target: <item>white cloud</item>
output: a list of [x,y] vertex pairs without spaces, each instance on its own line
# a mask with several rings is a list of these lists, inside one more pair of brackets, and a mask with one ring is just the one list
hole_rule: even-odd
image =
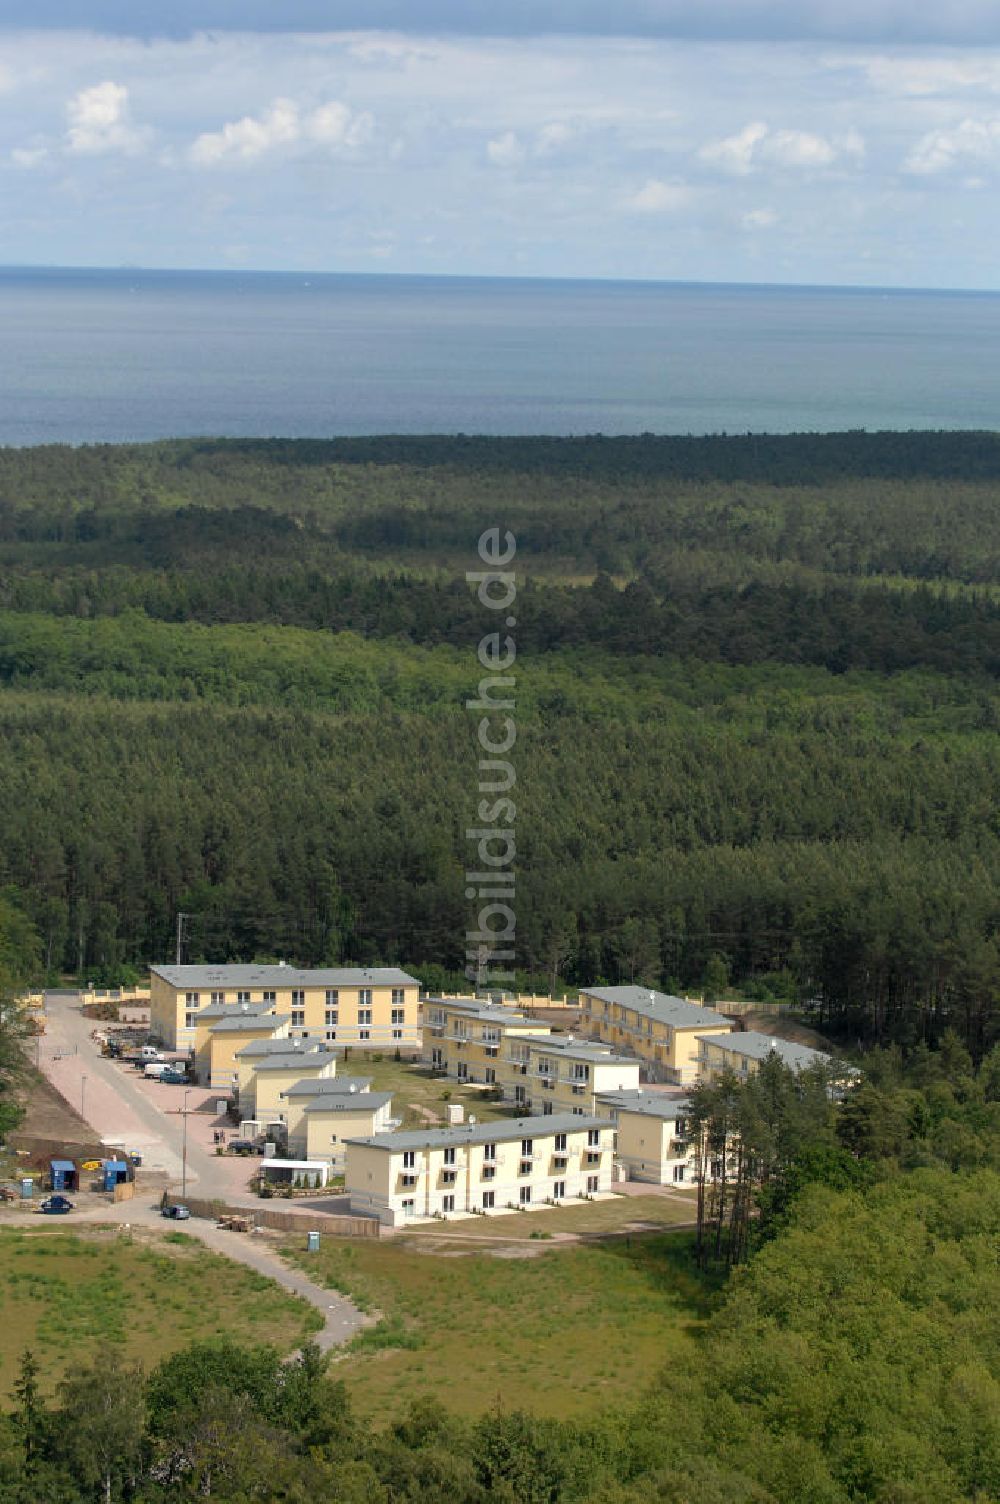
[[331,101],[314,110],[305,123],[305,132],[310,138],[327,147],[353,149],[368,143],[374,132],[375,122],[372,114],[368,112],[354,113],[344,102]]
[[546,156],[556,152],[569,145],[576,135],[576,130],[565,122],[549,122],[539,130],[536,136],[534,144],[534,153],[539,156]]
[[757,121],[747,125],[742,131],[718,141],[707,144],[701,148],[699,155],[703,160],[726,171],[741,175],[749,174],[754,164],[754,156],[759,144],[768,136],[768,126],[763,122]]
[[133,152],[142,145],[143,133],[130,124],[128,109],[128,89],[123,85],[109,80],[80,91],[66,103],[66,112],[68,120],[67,139],[69,150],[82,154],[98,154],[113,151]]
[[911,150],[904,162],[904,171],[914,175],[932,175],[945,172],[956,166],[964,168],[971,164],[985,165],[1000,164],[1000,119],[977,120],[969,118],[952,127],[933,130],[925,134]]
[[23,169],[30,170],[42,164],[50,156],[47,148],[43,146],[30,148],[25,147],[12,149],[10,153],[10,159],[17,166]]
[[865,142],[855,129],[840,135],[828,137],[804,131],[785,129],[773,131],[763,121],[754,121],[733,135],[705,145],[699,151],[700,158],[711,165],[735,175],[747,176],[761,166],[768,165],[790,169],[815,170],[832,166],[838,159],[846,157],[859,161],[865,155]]
[[277,146],[286,145],[297,140],[300,134],[300,123],[298,109],[295,103],[287,99],[278,98],[260,117],[246,116],[224,125],[220,131],[202,133],[192,145],[190,154],[193,161],[199,165],[212,166],[227,159],[252,160],[261,156]]
[[691,198],[691,190],[684,184],[667,182],[649,177],[640,189],[626,200],[626,207],[637,212],[648,213],[674,212],[689,203]]
[[489,141],[486,148],[489,159],[494,165],[506,167],[516,165],[523,161],[525,153],[524,148],[516,134],[510,130],[500,136]]
[[769,228],[778,223],[778,216],[774,211],[768,208],[757,208],[744,213],[741,219],[741,224],[744,229],[751,231]]

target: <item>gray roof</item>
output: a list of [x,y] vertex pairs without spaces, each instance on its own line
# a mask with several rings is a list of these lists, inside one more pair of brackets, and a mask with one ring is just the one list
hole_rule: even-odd
[[284,1097],[314,1097],[320,1095],[344,1095],[353,1091],[358,1092],[366,1091],[372,1085],[371,1078],[338,1075],[333,1077],[320,1077],[301,1080],[288,1087]]
[[732,1028],[732,1021],[712,1010],[677,997],[639,986],[630,985],[609,987],[581,987],[580,992],[597,999],[631,1008],[643,1016],[676,1028],[714,1027]]
[[196,1018],[200,1022],[244,1017],[251,1015],[256,1017],[274,1015],[275,1003],[259,1001],[246,1003],[210,1004],[197,1010]]
[[546,1137],[559,1132],[573,1133],[593,1128],[609,1129],[613,1126],[608,1119],[567,1113],[514,1119],[501,1119],[490,1122],[444,1128],[378,1134],[368,1138],[348,1140],[346,1142],[398,1151],[512,1141],[524,1138]]
[[275,1028],[288,1021],[289,1015],[279,1015],[260,1012],[256,1013],[251,1012],[240,1017],[223,1018],[212,1022],[210,1033],[219,1034],[250,1032],[269,1026]]
[[684,1116],[690,1107],[690,1098],[663,1092],[651,1092],[639,1089],[602,1092],[597,1094],[597,1102],[603,1107],[668,1121]]
[[313,1099],[304,1109],[306,1114],[329,1112],[367,1111],[377,1111],[392,1101],[392,1093],[378,1093],[356,1092],[337,1095],[325,1094]]
[[298,1044],[295,1039],[287,1037],[278,1037],[250,1041],[237,1052],[237,1059],[254,1059],[268,1055],[286,1053],[296,1048],[307,1054],[324,1047],[320,1040],[304,1039]]
[[420,986],[417,980],[398,968],[369,968],[300,969],[289,965],[228,964],[217,965],[150,966],[150,970],[174,988],[277,987],[321,986],[330,988],[364,986]]
[[527,1041],[532,1050],[542,1054],[555,1052],[564,1057],[583,1060],[599,1064],[618,1065],[626,1064],[640,1066],[638,1058],[620,1054],[611,1046],[566,1035],[552,1035]]
[[306,1071],[314,1071],[321,1070],[338,1058],[336,1052],[319,1050],[313,1051],[289,1050],[285,1053],[264,1056],[254,1065],[255,1074],[270,1071],[285,1071],[299,1069]]
[[717,1037],[707,1036],[707,1042],[722,1045],[727,1051],[746,1058],[761,1061],[773,1053],[787,1066],[794,1070],[802,1070],[812,1065],[829,1063],[831,1056],[813,1048],[782,1039],[766,1035],[757,1031],[744,1031],[731,1034],[721,1041]]
[[502,1023],[508,1025],[526,1024],[538,1027],[544,1026],[513,1009],[475,999],[430,997],[423,1000],[422,1004],[425,1015],[428,1008],[435,1006],[450,1008],[461,1012],[463,1016],[479,1021]]

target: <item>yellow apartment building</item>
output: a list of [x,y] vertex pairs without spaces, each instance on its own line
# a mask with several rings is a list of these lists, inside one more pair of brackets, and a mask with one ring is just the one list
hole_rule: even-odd
[[238,1054],[249,1042],[266,1040],[287,1035],[288,1017],[281,1018],[267,1005],[250,1006],[230,1005],[211,1005],[199,1014],[192,1043],[195,1075],[198,1083],[229,1094],[235,1090],[238,1078]]
[[607,1118],[553,1114],[444,1128],[381,1134],[347,1141],[345,1180],[352,1213],[375,1215],[382,1224],[395,1227],[412,1220],[459,1217],[522,1208],[610,1193],[612,1180],[613,1127]]
[[316,1039],[339,1048],[390,1049],[411,1053],[419,1051],[419,981],[396,968],[346,968],[303,970],[281,963],[271,964],[156,966],[150,968],[151,1032],[173,1050],[192,1046],[197,1018],[202,1009],[215,1004],[261,1004],[289,1017],[289,1036]]
[[307,1137],[305,1109],[315,1098],[327,1095],[366,1094],[370,1092],[372,1084],[371,1078],[335,1075],[331,1078],[303,1078],[287,1089],[284,1094],[284,1109],[288,1151],[291,1157],[305,1158]]
[[582,988],[579,997],[581,1030],[616,1048],[642,1059],[649,1078],[680,1086],[692,1084],[698,1077],[700,1066],[700,1039],[708,1036],[723,1035],[732,1032],[732,1022],[713,1010],[638,985]]
[[615,1127],[615,1158],[623,1168],[628,1179],[662,1185],[681,1185],[695,1181],[695,1156],[693,1146],[687,1135],[686,1112],[690,1105],[683,1095],[635,1089],[601,1093],[597,1107],[611,1119]]
[[549,1036],[551,1032],[549,1025],[528,1018],[508,1008],[483,1002],[473,998],[430,998],[423,1005],[423,1037],[422,1060],[433,1068],[443,1071],[457,1080],[499,1086],[501,1065],[505,1044],[507,1040]]
[[299,1049],[306,1055],[318,1051],[326,1051],[327,1047],[322,1042],[289,1038],[286,1025],[284,1031],[276,1033],[273,1037],[252,1040],[242,1046],[236,1053],[238,1076],[236,1087],[236,1096],[241,1097],[247,1093],[257,1062],[268,1056],[286,1054],[292,1049]]
[[595,1104],[595,1093],[639,1087],[640,1061],[617,1053],[610,1047],[562,1034],[553,1033],[541,1038],[528,1035],[512,1035],[505,1042],[498,1081],[506,1098],[533,1115],[567,1114],[590,1117],[600,1110]]
[[333,1079],[336,1073],[337,1055],[327,1049],[307,1050],[292,1047],[285,1053],[271,1053],[257,1059],[246,1090],[241,1094],[239,1106],[242,1118],[268,1124],[287,1122],[286,1091],[300,1080],[313,1079]]
[[813,1048],[765,1035],[757,1031],[735,1032],[722,1039],[712,1035],[702,1035],[699,1039],[700,1052],[699,1063],[700,1074],[703,1080],[711,1081],[728,1071],[744,1080],[758,1071],[762,1062],[772,1056],[776,1057],[787,1067],[797,1072],[808,1069],[813,1066],[830,1064],[831,1056]]
[[337,1094],[330,1092],[315,1095],[307,1101],[303,1112],[306,1134],[304,1158],[309,1161],[327,1161],[336,1172],[344,1170],[346,1157],[345,1140],[370,1137],[389,1131],[392,1123],[392,1093],[348,1091]]

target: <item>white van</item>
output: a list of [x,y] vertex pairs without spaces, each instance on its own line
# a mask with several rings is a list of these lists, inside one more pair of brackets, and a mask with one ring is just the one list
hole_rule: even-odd
[[157,1061],[161,1058],[159,1050],[154,1045],[147,1044],[142,1046],[139,1053],[142,1059],[152,1061]]
[[171,1062],[156,1061],[147,1064],[144,1069],[143,1073],[145,1077],[155,1079],[159,1078],[164,1072],[173,1068]]

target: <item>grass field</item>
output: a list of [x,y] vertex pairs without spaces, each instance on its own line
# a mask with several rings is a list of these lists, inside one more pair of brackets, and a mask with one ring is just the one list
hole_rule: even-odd
[[44,1385],[52,1386],[67,1366],[109,1346],[126,1359],[141,1359],[147,1366],[196,1338],[224,1335],[252,1343],[269,1342],[287,1352],[323,1323],[318,1312],[253,1271],[206,1250],[186,1235],[176,1231],[152,1242],[129,1241],[118,1232],[77,1233],[6,1229],[0,1232],[0,1394],[8,1395],[22,1351],[30,1346],[39,1364]]
[[417,1395],[436,1397],[454,1411],[478,1415],[501,1395],[506,1403],[553,1416],[586,1414],[609,1402],[635,1396],[694,1339],[712,1299],[690,1266],[688,1235],[675,1233],[588,1246],[532,1245],[533,1257],[427,1255],[410,1241],[369,1245],[327,1240],[317,1256],[287,1249],[288,1256],[311,1274],[383,1315],[379,1325],[361,1334],[334,1372],[345,1380],[358,1411],[390,1421]]
[[342,1066],[338,1067],[338,1074],[372,1077],[374,1091],[392,1091],[394,1115],[403,1119],[404,1128],[429,1127],[429,1120],[419,1109],[431,1112],[444,1126],[448,1103],[460,1103],[481,1121],[516,1115],[511,1105],[488,1100],[482,1091],[466,1087],[454,1079],[432,1076],[428,1070],[396,1059],[391,1055],[351,1050]]
[[615,1196],[610,1200],[570,1202],[534,1212],[516,1212],[506,1216],[479,1217],[429,1223],[414,1228],[405,1234],[407,1240],[475,1240],[523,1241],[555,1234],[601,1234],[624,1233],[637,1224],[665,1230],[693,1222],[696,1216],[696,1196],[692,1193],[675,1196]]

